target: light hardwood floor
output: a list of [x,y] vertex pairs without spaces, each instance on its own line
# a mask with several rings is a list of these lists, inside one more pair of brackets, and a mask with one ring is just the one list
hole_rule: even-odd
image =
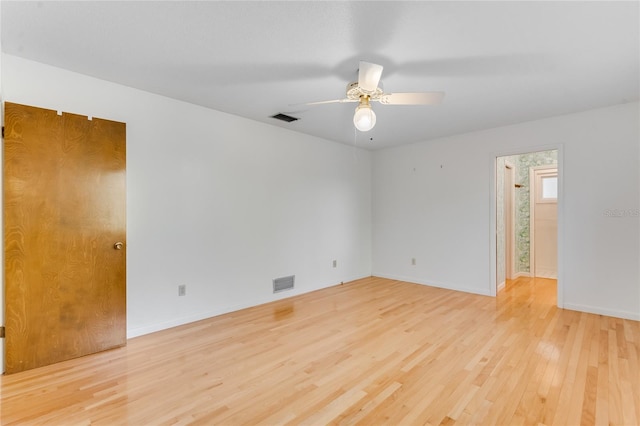
[[637,425],[640,420],[640,323],[555,308],[555,280],[521,278],[508,284],[496,299],[380,278],[369,278],[129,340],[127,347],[0,378],[2,424],[124,424],[135,425],[176,424],[269,425],[292,424],[382,424],[405,425],[422,424],[553,425],[604,424]]

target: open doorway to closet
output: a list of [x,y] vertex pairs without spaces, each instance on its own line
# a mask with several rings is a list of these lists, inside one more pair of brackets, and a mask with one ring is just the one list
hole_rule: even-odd
[[513,297],[525,293],[530,297],[543,300],[553,305],[557,304],[558,235],[557,231],[558,175],[558,150],[549,150],[496,157],[496,295]]

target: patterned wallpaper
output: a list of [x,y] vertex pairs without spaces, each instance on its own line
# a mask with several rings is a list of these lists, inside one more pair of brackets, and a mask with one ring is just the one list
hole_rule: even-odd
[[505,246],[504,242],[505,234],[504,211],[503,205],[504,201],[504,176],[505,160],[515,167],[515,183],[523,186],[515,189],[515,258],[515,272],[530,272],[530,213],[529,168],[544,165],[557,165],[557,150],[551,150],[512,156],[497,158],[496,182],[497,216],[496,220],[497,232],[497,282],[502,283],[505,279]]

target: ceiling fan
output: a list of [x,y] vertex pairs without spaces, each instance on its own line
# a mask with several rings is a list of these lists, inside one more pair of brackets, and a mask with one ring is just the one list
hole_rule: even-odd
[[314,105],[335,103],[358,102],[353,119],[355,127],[360,131],[365,132],[370,130],[376,125],[376,116],[371,106],[371,102],[377,102],[387,105],[435,105],[441,103],[444,96],[444,92],[418,92],[396,93],[385,93],[381,87],[380,80],[384,66],[363,61],[359,61],[358,81],[354,82],[348,84],[346,90],[346,98],[334,100],[307,103],[304,105]]

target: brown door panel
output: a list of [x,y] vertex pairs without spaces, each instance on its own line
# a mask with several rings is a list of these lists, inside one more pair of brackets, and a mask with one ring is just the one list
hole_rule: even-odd
[[124,123],[86,117],[16,104],[5,103],[4,179],[6,373],[11,373],[45,365],[124,345],[126,341],[126,243],[120,251],[114,248],[115,242],[126,242],[126,128]]

